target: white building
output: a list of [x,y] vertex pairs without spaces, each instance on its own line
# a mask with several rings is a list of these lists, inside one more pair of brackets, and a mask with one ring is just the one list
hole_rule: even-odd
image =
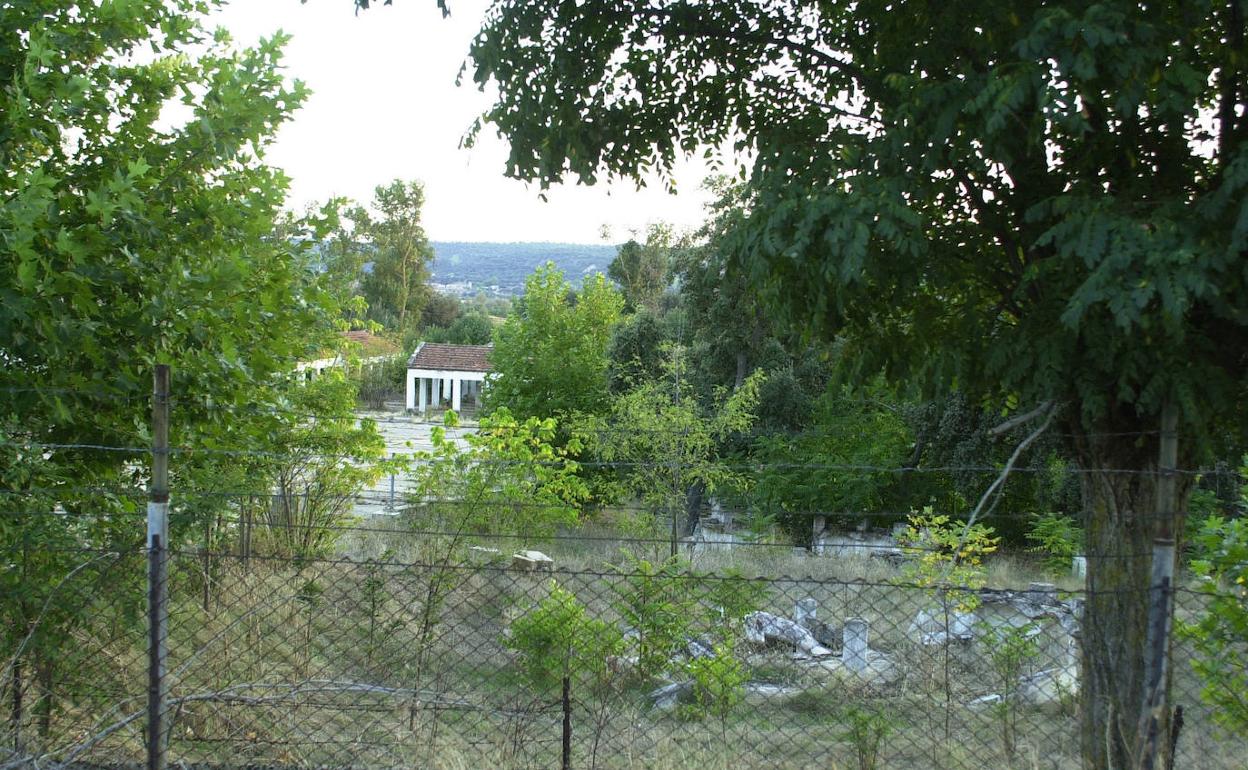
[[324,352],[324,357],[310,361],[301,361],[296,363],[296,372],[303,381],[309,382],[319,378],[328,370],[353,366],[365,369],[383,364],[399,354],[399,348],[395,343],[363,330],[341,332],[344,350]]
[[480,404],[480,395],[490,368],[488,358],[493,345],[458,345],[434,343],[421,343],[409,359],[407,371],[406,404],[409,410],[416,410],[425,415],[431,406],[436,408],[449,403],[451,410],[460,411],[464,402]]

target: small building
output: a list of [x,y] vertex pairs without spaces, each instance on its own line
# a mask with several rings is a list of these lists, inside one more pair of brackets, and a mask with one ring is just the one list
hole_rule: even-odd
[[399,354],[399,347],[393,342],[363,330],[354,330],[339,333],[343,343],[339,351],[323,351],[320,358],[310,361],[296,362],[296,371],[301,380],[309,382],[322,376],[328,369],[345,368],[352,365],[365,369],[380,365]]
[[459,412],[465,399],[479,405],[481,392],[490,369],[489,356],[493,345],[460,345],[422,342],[409,359],[407,370],[406,405],[409,410],[416,410],[425,415],[431,405],[436,408],[447,402],[453,410]]

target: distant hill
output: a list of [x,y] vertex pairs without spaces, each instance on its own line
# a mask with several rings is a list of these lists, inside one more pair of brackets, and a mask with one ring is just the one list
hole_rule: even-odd
[[435,256],[431,271],[433,282],[440,284],[459,284],[471,282],[473,289],[489,291],[493,285],[499,294],[516,294],[522,291],[525,278],[546,261],[552,261],[560,268],[571,283],[578,284],[584,276],[597,272],[605,273],[617,250],[617,245],[549,243],[438,242],[431,242]]

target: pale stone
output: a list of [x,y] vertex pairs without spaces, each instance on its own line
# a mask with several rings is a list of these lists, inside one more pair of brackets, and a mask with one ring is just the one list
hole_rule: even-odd
[[864,655],[865,665],[858,669],[850,668],[843,658],[827,658],[810,661],[808,665],[844,681],[878,686],[892,684],[902,679],[903,670],[890,655],[876,650],[868,649]]
[[1059,605],[1057,590],[1056,586],[1052,583],[1032,582],[1024,595],[1025,599],[1039,605],[1048,606]]
[[794,622],[810,631],[813,622],[815,621],[817,613],[817,602],[812,598],[808,597],[796,601],[793,618]]
[[526,550],[515,553],[512,558],[512,567],[525,570],[553,570],[554,560],[542,552],[533,550]]
[[845,621],[843,632],[842,661],[849,670],[857,672],[867,668],[867,655],[869,647],[869,627],[866,620],[859,618],[850,618]]
[[834,651],[819,644],[811,632],[793,621],[765,612],[751,612],[743,618],[743,625],[747,641],[756,644],[780,642],[789,644],[814,657],[834,655]]
[[[942,645],[954,641],[965,642],[973,639],[976,617],[973,612],[960,612],[952,609],[947,612],[936,609],[925,609],[919,611],[909,627],[909,633],[922,645]],[[947,628],[945,621],[946,615],[948,619]]]
[[661,686],[650,692],[648,696],[654,708],[662,710],[671,710],[692,693],[692,681],[684,681]]

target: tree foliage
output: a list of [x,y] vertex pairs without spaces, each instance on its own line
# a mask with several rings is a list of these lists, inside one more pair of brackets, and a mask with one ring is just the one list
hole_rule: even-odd
[[[432,434],[432,449],[414,454],[416,462],[412,475],[412,494],[407,518],[421,528],[453,533],[459,540],[486,533],[516,535],[537,539],[551,536],[558,527],[576,524],[580,508],[589,497],[588,488],[578,476],[579,465],[574,458],[580,447],[576,440],[560,445],[556,442],[558,425],[554,418],[516,418],[505,408],[500,408],[481,419],[478,431],[464,435],[462,443],[447,435],[444,427],[436,427]],[[459,422],[453,411],[447,413],[447,427],[454,428]]]
[[491,362],[494,376],[484,394],[486,408],[506,407],[519,418],[554,416],[601,412],[608,402],[607,347],[624,305],[623,297],[600,274],[587,279],[577,292],[550,262],[527,279],[524,297],[518,299],[507,321],[495,331]]
[[[1215,719],[1226,729],[1241,734],[1248,726],[1248,585],[1248,519],[1214,515],[1207,517],[1193,537],[1196,556],[1191,567],[1199,581],[1198,588],[1209,600],[1200,618],[1183,626],[1182,631],[1196,649],[1193,666],[1203,681],[1202,698],[1214,708]],[[1241,495],[1241,505],[1248,503],[1248,495]]]
[[1086,468],[1134,471],[1089,476],[1084,484],[1090,549],[1106,557],[1089,564],[1090,588],[1102,597],[1133,589],[1135,601],[1091,599],[1084,669],[1106,671],[1083,690],[1083,752],[1089,766],[1126,766],[1134,752],[1135,728],[1111,729],[1111,716],[1138,712],[1143,655],[1109,655],[1144,645],[1154,487],[1156,439],[1129,443],[1109,434],[1153,432],[1164,403],[1179,405],[1189,462],[1231,420],[1242,437],[1248,364],[1248,277],[1242,269],[1248,229],[1243,3],[1037,3],[731,2],[566,0],[540,4],[505,0],[494,7],[472,48],[475,80],[499,93],[485,118],[511,141],[507,173],[546,184],[571,175],[588,184],[607,173],[634,177],[671,169],[679,156],[732,141],[751,151],[747,214],[734,229],[731,264],[765,295],[778,320],[823,335],[844,334],[865,374],[880,370],[937,391],[950,386],[1001,404],[1064,403],[1063,421]]
[[359,206],[352,211],[356,237],[368,245],[373,265],[361,282],[362,293],[369,305],[369,316],[401,336],[420,323],[422,311],[429,300],[429,265],[433,258],[433,252],[420,221],[424,198],[424,188],[419,182],[395,180],[387,185],[380,185],[375,188],[371,211]]
[[[263,161],[272,136],[304,99],[307,90],[281,73],[282,34],[239,49],[224,32],[207,32],[202,18],[219,3],[179,0],[71,4],[38,0],[6,4],[0,18],[0,460],[0,548],[15,556],[0,588],[1,659],[13,663],[9,694],[31,693],[23,671],[43,681],[40,702],[50,715],[70,693],[54,685],[63,666],[99,666],[100,682],[116,674],[75,652],[74,635],[138,622],[137,607],[117,597],[143,595],[134,582],[143,570],[123,557],[100,558],[85,551],[132,554],[142,541],[141,509],[153,366],[170,364],[174,397],[171,444],[187,448],[172,465],[171,544],[175,548],[198,542],[208,548],[225,534],[219,521],[250,505],[242,494],[230,505],[220,491],[254,490],[267,501],[273,476],[259,457],[286,450],[279,428],[291,428],[300,390],[292,374],[296,363],[336,346],[341,294],[311,247],[331,225],[327,211],[296,218],[280,215],[287,179]],[[88,600],[78,579],[114,588],[108,603]],[[338,437],[333,419],[320,428],[317,446],[325,452]],[[349,393],[334,404],[353,403]]]
[[519,654],[521,667],[527,680],[540,690],[557,688],[564,677],[576,680],[577,692],[584,686],[601,686],[611,678],[611,661],[624,650],[624,639],[619,629],[609,622],[590,615],[584,605],[571,593],[551,580],[548,595],[526,614],[511,624],[505,645]]
[[694,484],[711,494],[720,489],[742,491],[748,484],[748,477],[718,460],[719,447],[731,437],[751,428],[763,373],[757,371],[734,393],[721,388],[714,408],[704,410],[692,394],[692,388],[685,376],[684,352],[677,346],[668,346],[663,379],[643,381],[629,391],[613,399],[607,413],[584,420],[577,428],[585,433],[588,447],[601,461],[621,464],[619,473],[626,489],[639,498],[652,513],[675,516],[682,508],[686,493]]
[[493,335],[494,325],[489,316],[482,312],[474,310],[457,317],[448,327],[428,326],[419,335],[423,341],[457,344],[478,345],[485,345],[490,343]]
[[655,224],[648,229],[644,243],[631,239],[620,246],[616,256],[609,265],[607,275],[620,286],[628,306],[634,310],[644,308],[654,309],[670,282],[670,267],[673,236],[670,226]]
[[896,401],[890,402],[891,393],[878,386],[870,393],[877,398],[861,398],[849,389],[830,390],[817,400],[808,431],[779,432],[757,438],[752,455],[758,468],[750,498],[801,542],[807,542],[812,534],[813,513],[843,513],[840,523],[853,525],[875,513],[895,513],[908,497],[903,488],[905,480],[895,471],[906,463],[913,437]]

